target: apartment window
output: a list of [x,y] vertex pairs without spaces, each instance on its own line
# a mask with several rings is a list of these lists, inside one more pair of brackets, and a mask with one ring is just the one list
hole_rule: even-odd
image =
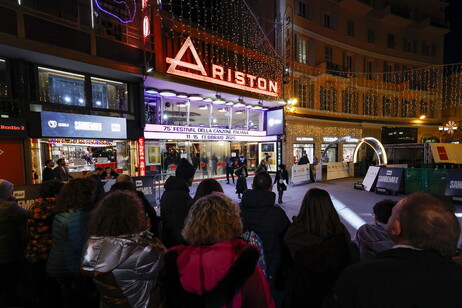
[[428,117],[433,118],[435,117],[435,103],[434,101],[430,101],[429,108],[429,112]]
[[383,97],[382,106],[382,113],[384,117],[390,117],[392,115],[392,111],[391,100],[385,97]]
[[418,53],[418,40],[413,40],[412,52],[414,53]]
[[363,113],[364,115],[377,116],[378,114],[378,96],[370,94],[363,94]]
[[392,117],[398,117],[399,115],[398,116],[399,106],[398,108],[399,103],[399,99],[396,97],[394,98],[393,98],[392,115]]
[[392,34],[388,34],[387,41],[387,47],[390,48],[394,49],[395,47],[395,36]]
[[307,85],[298,80],[295,80],[294,83],[294,91],[295,97],[297,97],[300,107],[307,108]]
[[343,52],[343,70],[346,71],[351,72],[353,68],[353,57],[345,52]]
[[364,64],[365,74],[365,78],[368,80],[372,80],[373,78],[373,62],[366,59],[365,60]]
[[305,1],[300,0],[296,0],[295,3],[295,14],[296,14],[302,17],[307,18],[306,3]]
[[429,103],[425,101],[421,100],[420,103],[420,115],[423,115],[428,116],[429,114]]
[[85,76],[83,75],[39,67],[38,69],[39,81],[39,101],[44,102],[59,104],[74,106],[80,106],[82,107],[86,106],[85,93]]
[[325,61],[328,62],[332,62],[333,58],[333,51],[332,47],[328,46],[325,46]]
[[0,59],[0,97],[7,97],[9,96],[8,85],[8,81],[6,67],[6,61],[2,59]]
[[308,108],[314,109],[314,102],[315,98],[313,97],[315,97],[314,93],[315,95],[314,85],[312,84],[310,84],[309,89],[309,104]]
[[415,99],[411,101],[405,99],[403,100],[402,113],[402,117],[416,117],[416,101]]
[[422,42],[422,49],[421,51],[423,56],[430,56],[430,46],[427,42],[423,41]]
[[384,73],[383,78],[384,82],[391,82],[392,80],[392,65],[386,62],[384,62]]
[[437,46],[434,42],[431,46],[431,52],[430,54],[432,57],[436,57],[437,53]]
[[328,88],[321,86],[320,89],[320,110],[326,111],[330,111],[334,112],[336,111],[337,97],[337,90],[334,88]]
[[407,52],[411,52],[411,41],[409,39],[405,38],[403,38],[403,51]]
[[301,63],[306,64],[307,62],[307,41],[297,36],[297,60]]
[[336,15],[330,13],[323,10],[321,10],[321,24],[325,27],[334,30],[336,29]]
[[358,94],[354,92],[346,91],[342,91],[342,112],[345,113],[358,113]]
[[91,77],[92,91],[92,104],[94,108],[99,108],[115,110],[124,111],[128,111],[127,90],[127,84],[121,82]]
[[404,65],[402,67],[402,80],[404,81],[408,81],[410,78],[410,71],[408,67]]
[[368,29],[367,35],[367,39],[368,43],[375,43],[375,31],[372,29]]
[[352,21],[348,21],[347,24],[347,35],[351,37],[355,37],[355,23]]

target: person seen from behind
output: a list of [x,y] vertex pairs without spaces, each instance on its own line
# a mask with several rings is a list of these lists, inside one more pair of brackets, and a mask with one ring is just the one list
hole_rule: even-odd
[[461,307],[462,299],[462,267],[451,259],[455,254],[461,230],[459,222],[456,216],[454,207],[439,197],[429,193],[418,192],[410,195],[400,201],[393,207],[391,216],[388,222],[388,232],[394,244],[393,248],[379,253],[373,261],[352,265],[344,270],[331,294],[326,300],[325,307],[340,307],[344,308],[357,307],[409,307],[430,308],[439,307],[452,308]]
[[223,189],[220,183],[214,179],[206,179],[202,181],[201,181],[196,190],[196,191],[195,195],[193,199],[193,203],[194,203],[199,199],[212,193],[213,192],[219,192],[223,193]]
[[222,193],[215,192],[201,198],[190,208],[182,234],[188,245],[172,247],[165,257],[166,271],[161,280],[165,289],[167,307],[266,307],[270,308],[275,307],[269,290],[268,283],[261,269],[257,263],[259,256],[257,248],[248,244],[240,238],[243,226],[239,213],[239,206]]
[[10,182],[0,178],[0,305],[13,306],[19,306],[19,300],[18,289],[20,274],[22,270],[24,258],[24,246],[26,242],[26,227],[27,211],[17,204],[16,199],[13,195],[14,185]]
[[[90,210],[94,205],[96,186],[96,182],[90,178],[77,178],[71,180],[64,185],[55,203],[54,208],[55,215],[53,219],[52,230],[52,243],[46,266],[47,273],[59,283],[62,291],[62,308],[91,306],[96,298],[90,298],[94,290],[91,284],[86,282],[87,278],[80,275],[80,261],[83,247],[87,237],[87,224]],[[88,290],[81,289],[83,285],[88,286]]]
[[346,266],[351,264],[351,257],[349,248],[351,242],[349,233],[342,223],[327,191],[312,187],[305,195],[298,215],[294,218],[285,235],[284,240],[290,254],[285,256],[286,272],[285,307],[322,307],[323,298],[331,291],[341,272]]
[[273,188],[271,176],[266,172],[260,172],[255,175],[252,185],[252,189],[245,191],[242,197],[241,206],[241,216],[243,220],[244,230],[254,231],[260,238],[262,242],[267,270],[267,277],[270,284],[270,288],[277,305],[280,305],[283,295],[275,287],[277,271],[281,262],[281,256],[283,237],[286,230],[290,222],[284,211],[280,207],[275,204],[276,195],[272,190]]
[[195,167],[184,158],[182,158],[175,172],[175,176],[170,176],[167,180],[164,185],[165,190],[160,200],[162,227],[162,241],[166,247],[171,247],[177,245],[183,244],[184,242],[181,232],[184,226],[184,222],[187,216],[192,203],[192,199],[189,193],[190,192],[189,187],[192,185],[195,173]]
[[98,290],[104,307],[131,307],[135,308],[158,307],[159,301],[158,294],[159,290],[158,281],[158,275],[163,266],[163,255],[165,251],[163,244],[148,231],[150,224],[139,198],[134,192],[126,191],[115,191],[106,196],[97,206],[91,214],[88,226],[89,238],[84,248],[84,253],[81,271],[91,274]]
[[248,189],[247,185],[246,174],[243,167],[236,169],[236,174],[238,178],[236,182],[236,193],[238,194],[238,198],[241,199],[241,194],[242,194]]
[[355,241],[359,249],[360,259],[361,262],[365,262],[374,259],[376,254],[382,251],[387,250],[392,248],[393,242],[390,238],[387,231],[387,224],[392,212],[393,207],[395,206],[397,202],[392,200],[387,199],[379,202],[374,205],[373,209],[374,221],[369,224],[362,225],[356,232]]

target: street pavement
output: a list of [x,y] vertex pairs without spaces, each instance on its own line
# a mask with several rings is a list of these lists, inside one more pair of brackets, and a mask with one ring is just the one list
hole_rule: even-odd
[[[328,191],[331,196],[335,207],[342,221],[350,233],[353,240],[356,230],[363,224],[373,221],[372,210],[375,203],[384,199],[390,199],[398,201],[406,196],[401,194],[396,196],[392,195],[379,195],[374,192],[370,192],[354,189],[354,183],[362,180],[362,178],[345,178],[347,179],[332,180],[325,183],[317,182],[298,185],[289,185],[287,191],[284,192],[283,201],[280,205],[292,222],[292,217],[297,215],[300,209],[303,198],[307,191],[311,188],[319,188]],[[225,179],[217,179],[221,184],[225,194],[233,199],[237,203],[241,203],[235,191],[235,184],[227,184]],[[456,215],[462,225],[462,205],[456,205]],[[196,181],[191,188],[191,196],[193,197],[196,191],[199,181]],[[247,183],[250,190],[253,178],[249,176]],[[276,185],[272,190],[277,194]],[[274,174],[272,176],[274,180]]]

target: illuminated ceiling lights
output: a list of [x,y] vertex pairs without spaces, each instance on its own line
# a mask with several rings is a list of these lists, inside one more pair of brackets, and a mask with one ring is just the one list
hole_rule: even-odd
[[214,100],[211,98],[204,98],[203,101],[206,102],[211,102]]
[[188,100],[195,101],[203,100],[203,97],[199,95],[195,94],[194,95],[190,95],[188,98],[190,99]]
[[233,102],[229,101],[225,103],[227,104],[225,105],[229,106],[233,106],[235,104]]
[[214,99],[212,103],[215,105],[222,105],[226,103],[227,102],[220,97],[222,96],[217,94],[216,97],[215,101]]
[[217,111],[220,112],[222,112],[223,113],[227,111],[226,108],[221,108]]
[[250,107],[255,110],[260,110],[264,107],[257,105]]
[[185,98],[183,99],[188,98],[187,94],[183,93],[182,93],[178,93],[177,96],[179,98]]
[[234,114],[243,114],[243,110],[238,110],[234,112],[236,113]]
[[146,91],[145,92],[149,94],[158,94],[159,92],[159,91],[153,88],[146,88]]
[[204,110],[208,109],[208,106],[207,105],[204,105],[197,107],[202,110]]
[[159,92],[160,95],[166,97],[172,97],[176,96],[176,93],[170,90],[163,90]]
[[254,106],[251,105],[246,105],[245,108],[250,109]]

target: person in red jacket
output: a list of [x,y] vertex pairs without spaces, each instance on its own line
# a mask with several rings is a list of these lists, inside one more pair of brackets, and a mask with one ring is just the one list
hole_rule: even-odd
[[259,255],[257,248],[248,244],[240,238],[243,227],[239,212],[239,206],[222,193],[215,192],[198,200],[191,208],[187,217],[182,234],[189,246],[184,245],[172,247],[165,257],[166,270],[164,275],[161,279],[166,295],[166,301],[167,307],[250,307],[255,308],[262,307],[275,307],[266,278],[257,262]]

